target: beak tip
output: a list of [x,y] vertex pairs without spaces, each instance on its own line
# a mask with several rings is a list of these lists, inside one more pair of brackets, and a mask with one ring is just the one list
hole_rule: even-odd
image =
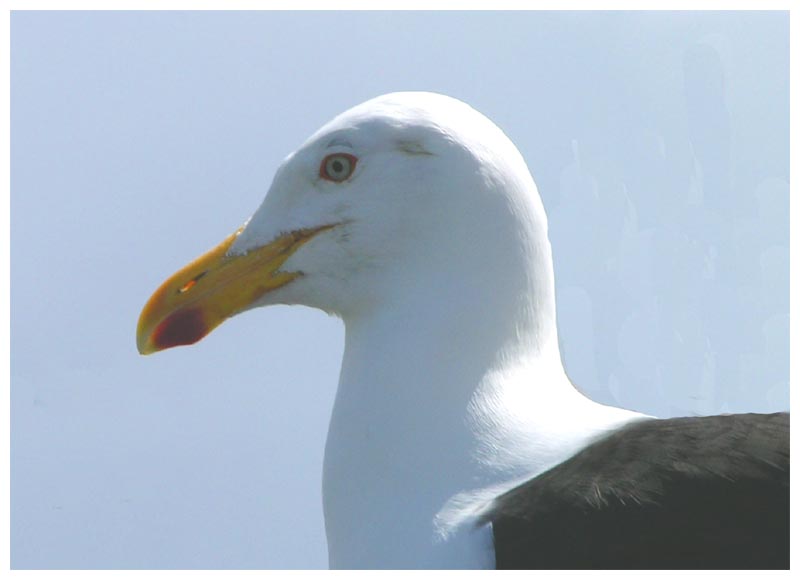
[[141,322],[137,328],[136,339],[136,347],[140,355],[146,355],[151,354],[157,350],[153,346],[151,338],[152,333],[143,328]]
[[148,343],[143,344],[137,340],[137,349],[140,355],[145,356],[151,354],[157,351],[151,347]]
[[184,308],[171,314],[157,324],[151,332],[144,335],[142,341],[137,341],[137,345],[141,354],[145,355],[174,347],[194,344],[207,335],[211,329],[206,323],[202,308]]

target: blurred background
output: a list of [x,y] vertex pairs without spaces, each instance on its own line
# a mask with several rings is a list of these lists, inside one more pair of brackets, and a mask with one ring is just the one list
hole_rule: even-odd
[[435,90],[464,100],[496,122],[514,140],[529,164],[548,212],[556,273],[559,325],[566,370],[585,393],[600,401],[660,416],[788,410],[789,336],[789,20],[787,12],[675,12],[487,12],[14,12],[11,17],[11,256],[12,568],[323,568],[327,562],[321,502],[322,453],[343,347],[342,322],[309,308],[271,307],[230,320],[198,345],[141,358],[135,349],[135,325],[143,303],[164,278],[236,229],[258,206],[280,161],[332,116],[371,97],[397,90]]

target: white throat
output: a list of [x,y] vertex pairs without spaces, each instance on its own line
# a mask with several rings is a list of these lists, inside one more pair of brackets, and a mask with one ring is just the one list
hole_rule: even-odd
[[[346,318],[346,342],[341,374],[326,446],[323,482],[324,507],[331,568],[494,568],[490,529],[476,530],[471,522],[492,497],[572,455],[593,437],[637,416],[633,413],[596,404],[576,392],[563,371],[557,346],[551,269],[546,280],[529,280],[522,270],[518,280],[505,279],[500,290],[488,278],[454,294],[445,280],[408,291],[393,303],[361,316]],[[538,282],[539,289],[527,287]]]

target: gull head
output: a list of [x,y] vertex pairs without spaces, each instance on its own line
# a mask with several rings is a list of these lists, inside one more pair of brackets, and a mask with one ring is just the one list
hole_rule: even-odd
[[168,278],[144,306],[137,329],[137,345],[142,354],[197,342],[226,319],[250,308],[272,304],[301,304],[322,309],[346,319],[363,316],[404,301],[422,300],[425,295],[464,295],[475,289],[496,287],[512,296],[523,292],[531,282],[546,290],[552,283],[545,214],[533,180],[518,149],[494,123],[461,101],[431,92],[392,93],[367,101],[333,118],[281,163],[263,202],[246,223],[213,249]]

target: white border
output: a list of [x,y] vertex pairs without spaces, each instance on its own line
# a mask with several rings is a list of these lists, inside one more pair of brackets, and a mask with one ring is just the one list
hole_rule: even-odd
[[[311,0],[272,0],[268,3],[263,0],[120,0],[59,2],[54,0],[9,0],[2,14],[0,53],[5,54],[0,60],[2,68],[0,75],[5,86],[0,101],[2,105],[1,134],[7,136],[2,142],[2,160],[0,164],[0,181],[2,185],[2,207],[0,215],[3,249],[0,253],[0,271],[3,275],[0,285],[0,368],[6,385],[10,374],[10,85],[10,11],[15,10],[260,10],[268,9],[311,10],[318,9],[369,10],[529,10],[532,3],[519,0],[423,0],[369,2],[365,0],[326,2]],[[679,0],[670,2],[648,2],[621,0],[606,2],[592,2],[584,0],[536,1],[535,8],[539,10],[729,10],[792,10],[790,1]],[[376,573],[285,571],[132,571],[10,571],[9,577],[50,577],[82,579],[159,577],[180,578],[229,578],[290,576],[295,578],[318,577],[323,574],[350,578],[353,574],[373,578]],[[7,571],[10,565],[10,498],[9,479],[10,409],[9,390],[5,389],[2,406],[5,425],[1,430],[0,509],[4,524],[0,533],[0,573]],[[800,286],[797,279],[798,235],[792,231],[791,224],[797,224],[800,203],[796,186],[790,181],[790,241],[790,296],[796,295]],[[652,571],[643,575],[660,577],[693,576],[745,577],[784,576],[789,572],[717,572],[697,573]],[[575,576],[640,577],[644,573],[596,572],[583,573],[567,572],[536,572],[537,578]],[[798,95],[798,50],[794,41],[790,48],[790,95]],[[790,361],[798,360],[798,346],[797,317],[792,315],[790,329]],[[444,572],[436,574],[458,579],[481,572]],[[790,167],[798,167],[799,153],[790,145]],[[790,115],[790,143],[795,140],[797,122],[794,115]],[[380,572],[381,577],[393,576],[407,578],[407,572]],[[796,521],[799,501],[792,501],[792,522]],[[529,578],[531,572],[509,572],[502,574]],[[792,534],[793,560],[798,539],[796,534]],[[790,40],[796,27],[790,13]],[[790,388],[794,391],[794,382],[790,369]],[[797,438],[793,433],[792,446],[796,448]]]
[[80,0],[60,2],[56,0],[9,0],[5,3],[12,10],[233,10],[456,10],[540,10],[634,10],[639,11],[672,10],[789,10],[793,2],[786,0],[764,0],[760,2],[739,0],[674,0],[670,1],[614,0],[599,2],[587,0],[538,0],[534,2],[522,0],[383,0],[338,0],[326,2],[321,0],[176,0]]

